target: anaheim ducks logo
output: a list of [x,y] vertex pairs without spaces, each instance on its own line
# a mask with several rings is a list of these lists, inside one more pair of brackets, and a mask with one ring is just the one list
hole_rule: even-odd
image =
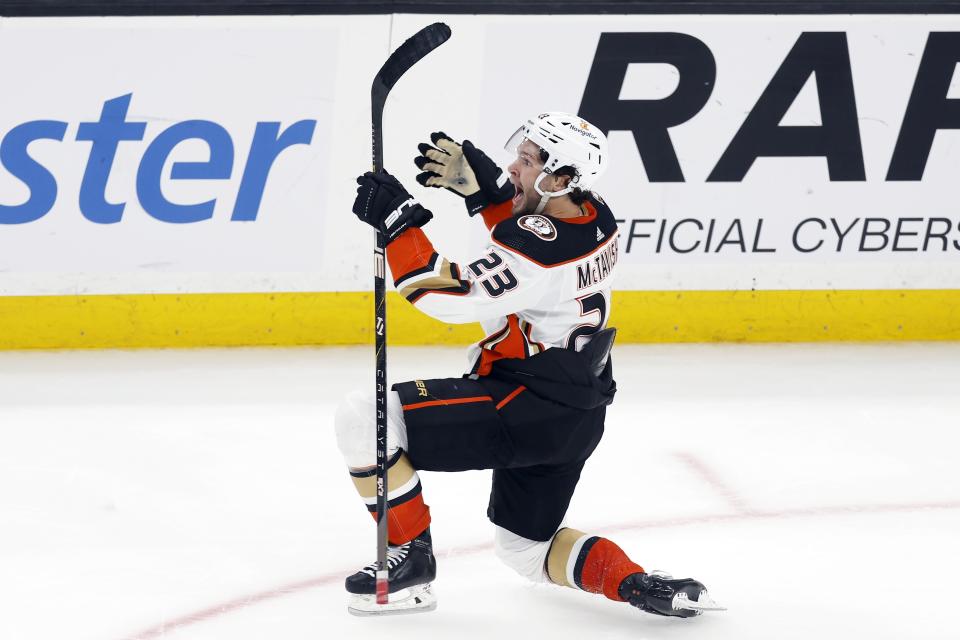
[[557,236],[557,231],[554,225],[547,217],[540,215],[528,215],[518,218],[518,224],[520,227],[533,233],[542,239],[548,241],[554,240]]

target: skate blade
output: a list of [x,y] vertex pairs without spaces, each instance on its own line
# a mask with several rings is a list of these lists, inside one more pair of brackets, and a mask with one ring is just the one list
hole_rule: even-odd
[[728,609],[720,605],[709,596],[708,592],[704,590],[699,593],[698,600],[694,601],[689,599],[686,593],[678,593],[673,597],[672,608],[679,610],[689,610],[697,612],[699,614],[705,611],[725,611]]
[[384,605],[377,604],[375,595],[353,595],[347,609],[350,614],[362,617],[407,614],[431,611],[437,608],[437,601],[429,584],[400,590],[389,595],[389,602]]

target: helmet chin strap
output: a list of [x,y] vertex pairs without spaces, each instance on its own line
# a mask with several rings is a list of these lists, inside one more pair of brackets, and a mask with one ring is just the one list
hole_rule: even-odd
[[534,189],[541,197],[540,201],[535,209],[534,214],[540,214],[544,209],[551,198],[557,197],[569,193],[574,189],[571,185],[561,190],[553,192],[546,192],[541,189],[540,185],[543,179],[547,177],[550,173],[544,171],[540,173],[534,184]]

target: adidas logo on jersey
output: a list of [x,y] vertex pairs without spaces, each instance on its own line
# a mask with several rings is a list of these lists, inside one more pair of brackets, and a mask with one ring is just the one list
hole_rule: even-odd
[[597,230],[596,239],[597,241],[601,241],[605,236],[602,232],[598,226]]

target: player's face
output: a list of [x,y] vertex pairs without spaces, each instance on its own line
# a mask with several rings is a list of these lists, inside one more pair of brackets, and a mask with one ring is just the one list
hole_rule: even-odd
[[[512,201],[512,214],[517,215],[534,212],[541,198],[534,188],[535,181],[543,169],[543,164],[540,160],[540,147],[529,140],[524,140],[517,148],[517,157],[508,167],[509,180],[516,187],[517,192]],[[548,177],[541,185],[541,189],[547,190]]]

